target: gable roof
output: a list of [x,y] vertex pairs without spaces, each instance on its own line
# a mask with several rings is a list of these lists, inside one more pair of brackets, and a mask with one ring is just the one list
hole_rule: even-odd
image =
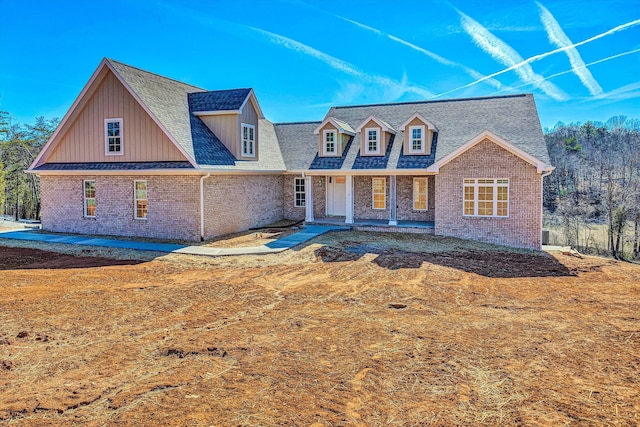
[[349,135],[355,135],[354,129],[347,123],[341,120],[337,119],[333,117],[328,117],[317,126],[314,131],[314,134],[318,135],[320,131],[327,123],[331,123],[340,133],[345,133]]
[[396,133],[396,130],[384,120],[372,114],[360,123],[360,125],[356,127],[356,132],[359,133],[365,125],[371,121],[376,122],[382,129],[382,131],[387,132],[394,134]]
[[482,132],[488,129],[522,150],[549,165],[549,159],[534,99],[532,93],[501,96],[400,103],[365,105],[342,107],[332,107],[327,114],[345,121],[350,124],[361,123],[368,117],[373,115],[386,121],[392,126],[397,128],[416,112],[438,126],[438,148],[435,156],[436,162]]
[[434,124],[425,118],[418,112],[416,112],[411,116],[403,123],[400,125],[399,130],[404,131],[407,125],[417,118],[418,119],[427,126],[428,129],[437,131],[437,129]]

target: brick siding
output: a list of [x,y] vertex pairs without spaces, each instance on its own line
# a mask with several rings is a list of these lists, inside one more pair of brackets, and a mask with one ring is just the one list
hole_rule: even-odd
[[362,219],[372,219],[389,220],[389,176],[379,176],[386,179],[385,188],[385,196],[386,198],[385,209],[372,209],[372,200],[372,179],[375,177],[367,176],[354,176],[353,180],[354,184],[354,216],[355,220]]
[[283,219],[283,175],[255,175],[243,176],[231,175],[229,176],[215,176],[205,179],[204,191],[205,195],[205,240],[218,236],[264,226]]
[[[199,178],[191,176],[52,176],[42,175],[41,180],[42,214],[42,226],[44,230],[58,232],[188,240],[199,240]],[[147,180],[148,202],[148,220],[134,220],[134,180]],[[84,218],[84,180],[96,180],[96,218]]]
[[[439,174],[435,178],[435,197],[437,207],[435,213],[435,234],[476,240],[508,246],[535,249],[541,249],[541,240],[542,180],[535,167],[490,141],[486,140],[481,142],[442,167]],[[472,218],[463,216],[463,182],[464,178],[509,178],[509,218]]]
[[306,216],[306,211],[305,207],[295,207],[295,197],[294,190],[295,178],[302,178],[302,175],[285,175],[283,179],[283,214],[285,219],[294,220],[304,220]]
[[413,209],[413,180],[414,176],[397,176],[397,198],[398,202],[397,215],[397,220],[424,221],[434,221],[435,217],[435,181],[433,176],[427,177],[427,203],[428,209],[425,211],[417,211]]

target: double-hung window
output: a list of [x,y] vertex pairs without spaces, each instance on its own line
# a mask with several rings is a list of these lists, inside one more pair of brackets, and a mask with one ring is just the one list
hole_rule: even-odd
[[83,199],[84,197],[84,216],[90,218],[96,217],[96,195],[95,180],[85,180],[83,184],[84,188]]
[[336,132],[332,130],[325,130],[324,133],[324,154],[327,155],[332,155],[336,153]]
[[105,155],[123,155],[123,149],[122,118],[111,118],[104,120],[105,130]]
[[249,157],[255,157],[255,126],[248,124],[242,123],[242,156]]
[[365,154],[380,154],[380,128],[365,128]]
[[306,203],[305,192],[305,178],[295,178],[294,183],[294,207],[306,207],[305,201]]
[[420,211],[427,210],[427,177],[415,177],[413,180],[413,210]]
[[463,216],[492,217],[507,217],[509,214],[509,179],[464,179],[463,190],[464,199]]
[[409,126],[409,153],[424,153],[426,144],[425,143],[425,126]]
[[148,213],[147,183],[147,180],[135,180],[134,183],[134,211],[135,219],[147,219]]
[[372,178],[372,205],[373,209],[386,209],[386,178]]

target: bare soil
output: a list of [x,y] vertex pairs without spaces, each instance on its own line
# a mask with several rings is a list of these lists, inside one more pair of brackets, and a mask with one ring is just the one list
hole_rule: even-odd
[[0,424],[45,426],[52,425],[309,426],[368,425],[597,425],[638,426],[640,418],[640,266],[601,258],[517,251],[453,239],[387,234],[345,232],[325,234],[301,247],[280,254],[217,258],[141,253],[132,260],[131,252],[59,245],[0,241],[15,247],[0,247]]

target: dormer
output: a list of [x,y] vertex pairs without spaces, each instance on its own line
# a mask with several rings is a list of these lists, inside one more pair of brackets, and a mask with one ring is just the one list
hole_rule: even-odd
[[431,155],[431,146],[434,133],[438,131],[435,126],[420,114],[416,112],[406,121],[401,125],[400,130],[404,133],[403,148],[403,155]]
[[350,138],[354,136],[355,132],[348,123],[332,117],[328,117],[314,130],[314,134],[318,135],[318,155],[321,157],[341,157],[346,146]]
[[360,156],[384,156],[388,145],[392,135],[396,135],[396,131],[386,122],[372,115],[371,114],[355,131],[360,133]]
[[259,129],[258,124],[259,120],[264,118],[253,89],[235,89],[209,92],[198,92],[189,94],[189,105],[192,113],[203,121],[208,128],[213,132],[233,155],[238,160],[258,161],[259,157]]

